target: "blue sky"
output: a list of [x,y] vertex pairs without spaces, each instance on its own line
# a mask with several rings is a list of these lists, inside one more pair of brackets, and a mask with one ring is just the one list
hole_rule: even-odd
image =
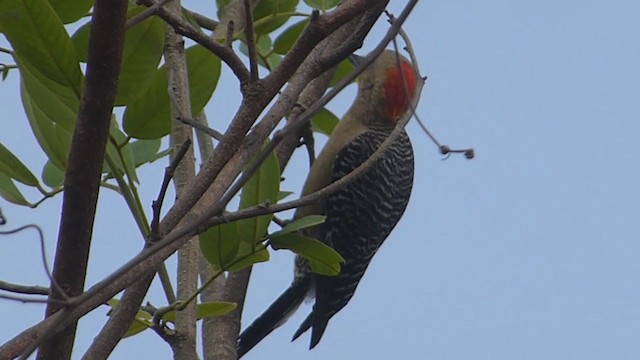
[[[413,123],[408,127],[416,152],[415,189],[406,215],[379,252],[350,304],[332,320],[319,347],[307,352],[308,335],[291,344],[289,339],[309,309],[304,308],[245,357],[249,359],[468,359],[640,359],[640,291],[638,286],[640,242],[640,163],[638,159],[640,59],[640,3],[633,1],[503,1],[421,1],[406,24],[406,30],[412,38],[423,71],[429,78],[417,112],[442,142],[453,147],[475,147],[477,158],[471,162],[456,156],[443,162],[436,149]],[[136,228],[122,210],[123,202],[108,191],[102,191],[88,283],[94,283],[131,257],[142,246]],[[3,117],[0,141],[38,170],[44,162],[43,154],[32,139],[17,93],[17,77],[14,72],[0,87]],[[0,279],[16,282],[46,284],[33,233],[0,240]],[[245,325],[256,317],[287,286],[291,278],[291,255],[278,251],[268,265],[256,266],[244,318]],[[54,199],[34,211],[0,203],[12,227],[35,221],[45,229],[50,258],[53,253],[61,199]],[[42,318],[41,306],[0,301],[0,339],[6,339]],[[123,341],[113,354],[113,359],[128,359],[144,350],[145,358],[170,359],[170,348],[150,332]],[[216,94],[206,109],[223,123],[235,111],[237,82],[227,74],[221,84],[232,90]],[[104,321],[104,310],[99,310],[82,321],[75,357],[79,357]],[[297,154],[286,175],[286,188],[298,191],[305,171],[305,154]],[[154,197],[164,164],[143,170],[149,185],[142,194],[149,205]],[[337,114],[344,113],[354,95],[352,88],[329,105]],[[371,49],[387,28],[381,20],[363,48]],[[156,285],[150,299],[159,304],[163,299]],[[399,13],[402,1],[392,1],[391,9]]]

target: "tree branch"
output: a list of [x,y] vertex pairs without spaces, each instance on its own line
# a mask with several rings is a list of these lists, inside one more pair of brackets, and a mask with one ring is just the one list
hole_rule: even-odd
[[[214,318],[206,318],[202,320],[201,326],[202,330],[201,335],[203,351],[204,360],[218,360],[217,353],[216,339],[219,335],[218,328]],[[213,302],[222,300],[226,277],[223,275],[214,278],[213,282],[201,291],[201,302]],[[208,160],[213,154],[213,144],[211,138],[199,130],[196,134],[198,142],[200,157],[204,161]],[[200,282],[203,283],[215,276],[209,263],[200,251],[199,258],[199,270]],[[196,120],[200,126],[207,127],[207,119],[203,112]]]
[[[53,272],[53,278],[64,290],[70,296],[78,295],[83,291],[101,174],[112,112],[122,60],[127,4],[126,0],[109,1],[96,0],[92,18],[92,29],[89,41],[88,57],[85,87],[71,144],[68,163],[64,183],[64,191],[60,229]],[[70,357],[75,336],[76,324],[74,320],[72,325],[43,345],[37,359],[65,359]],[[46,315],[50,316],[60,309],[60,305],[51,303],[47,306]],[[61,299],[61,295],[55,291],[50,296],[54,299]]]
[[[101,330],[85,353],[82,359],[100,359],[108,357],[129,328],[139,309],[138,299],[142,301],[146,293],[146,289],[133,290],[130,287],[125,293],[117,308],[113,310],[107,323]],[[161,207],[169,184],[176,168],[184,156],[191,143],[190,141],[186,141],[175,153],[170,165],[165,169],[165,173],[157,199],[153,203],[152,207],[153,211],[153,217],[151,223],[151,232],[149,240],[157,238],[157,233]],[[150,283],[154,277],[150,276],[138,283]],[[175,302],[175,294],[173,297]]]
[[[178,119],[186,116],[192,118],[190,94],[186,57],[183,38],[169,27],[166,34],[165,57],[169,69],[169,73],[172,122],[171,142],[173,147],[178,148],[183,141],[191,140],[193,135],[192,128],[182,123]],[[176,313],[175,330],[176,334],[171,344],[175,360],[189,360],[198,358],[196,351],[196,303],[192,302]],[[197,236],[191,239],[178,250],[177,278],[177,297],[178,301],[186,299],[197,290],[199,249]],[[174,178],[174,187],[178,198],[188,191],[188,184],[195,175],[195,163],[194,152],[192,148],[187,153],[184,160],[178,164]],[[176,0],[171,6],[171,10],[182,17],[180,2]]]
[[36,348],[28,348],[35,343],[38,343],[45,335],[50,333],[57,325],[61,323],[62,317],[61,318],[62,311],[61,311],[31,327],[22,331],[22,332],[1,346],[0,347],[0,353],[8,359],[14,359],[24,352],[29,352],[24,358],[26,359]]

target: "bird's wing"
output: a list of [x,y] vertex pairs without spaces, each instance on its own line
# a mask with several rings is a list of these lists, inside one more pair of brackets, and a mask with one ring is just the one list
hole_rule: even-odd
[[[346,259],[338,276],[325,276],[314,274],[316,287],[316,300],[312,312],[295,335],[295,338],[312,326],[311,349],[319,342],[329,319],[348,303],[373,256],[400,219],[407,205],[412,190],[414,167],[413,151],[408,136],[403,132],[391,145],[380,159],[376,162],[361,176],[329,196],[327,202],[325,226],[327,230],[325,242],[342,255]],[[386,133],[374,131],[367,131],[354,139],[339,151],[332,169],[332,182],[342,178],[367,160],[387,137]]]

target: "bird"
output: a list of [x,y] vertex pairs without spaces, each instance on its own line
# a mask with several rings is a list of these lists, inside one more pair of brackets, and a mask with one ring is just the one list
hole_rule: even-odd
[[[338,252],[345,260],[338,275],[329,276],[313,273],[307,260],[296,256],[293,282],[272,304],[269,308],[241,333],[237,342],[237,354],[239,358],[243,356],[276,328],[283,324],[299,307],[306,298],[315,299],[312,310],[294,334],[292,341],[311,328],[310,350],[314,348],[320,341],[331,318],[349,302],[373,257],[401,218],[408,204],[413,184],[414,170],[414,158],[412,144],[404,128],[400,135],[392,142],[379,159],[370,166],[363,175],[319,201],[297,209],[294,220],[309,215],[326,215],[324,223],[304,230],[304,235],[318,239]],[[409,111],[411,101],[416,91],[417,77],[410,62],[404,57],[391,50],[385,50],[357,77],[358,89],[354,103],[336,126],[326,144],[312,165],[301,194],[310,194],[344,177],[368,159],[393,131],[399,119]],[[355,64],[361,63],[363,58],[354,54],[349,59]]]

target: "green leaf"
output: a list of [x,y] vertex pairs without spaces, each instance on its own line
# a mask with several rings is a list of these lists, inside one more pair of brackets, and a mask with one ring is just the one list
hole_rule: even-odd
[[30,204],[24,197],[19,190],[15,185],[9,176],[8,176],[0,172],[0,196],[9,202],[15,204],[20,205],[29,206]]
[[280,34],[276,39],[273,44],[273,48],[276,53],[283,55],[287,54],[301,33],[308,23],[309,19],[305,19],[292,25]]
[[346,76],[355,69],[354,65],[349,61],[347,60],[343,60],[343,61],[339,63],[335,74],[330,82],[329,87],[331,87],[335,86],[338,82],[339,81]]
[[152,81],[150,86],[142,97],[127,106],[123,118],[123,126],[126,133],[133,137],[141,139],[153,139],[160,138],[168,134],[170,130],[170,109],[169,98],[167,92],[168,83],[167,78],[167,72],[164,70],[157,70],[152,77]]
[[[164,41],[164,32],[165,24],[163,20],[156,16],[152,16],[127,31],[123,52],[123,63],[118,85],[118,90],[116,98],[116,106],[122,106],[134,101],[142,96],[146,91],[150,85],[163,53]],[[139,10],[129,13],[128,17],[134,16],[145,9],[140,7]]]
[[[237,307],[236,303],[220,301],[221,302],[212,302],[200,303],[196,305],[197,311],[196,316],[197,320],[224,315],[234,311]],[[163,317],[164,321],[176,322],[176,312],[177,311],[173,310],[166,313]]]
[[1,77],[2,81],[6,80],[6,79],[8,76],[11,68],[5,66],[4,68],[3,66]]
[[144,312],[139,311],[131,324],[129,328],[123,337],[124,338],[130,337],[150,328],[153,324],[151,319],[149,322],[144,321],[139,318],[139,315]]
[[21,85],[21,90],[22,102],[31,127],[37,141],[48,157],[59,169],[66,169],[67,155],[70,147],[71,139],[71,132],[54,122],[32,99],[26,90],[23,82]]
[[328,265],[324,262],[311,259],[308,259],[310,265],[311,271],[317,274],[328,276],[335,276],[339,274],[340,272],[340,268],[336,271],[335,265]]
[[210,99],[217,85],[221,71],[221,60],[207,49],[201,46],[197,45],[189,48],[186,51],[192,108],[192,114],[199,115]]
[[216,0],[217,15],[218,19],[222,18],[223,14],[223,11],[227,5],[232,1],[230,0]]
[[55,82],[39,73],[34,67],[16,57],[17,62],[20,70],[21,80],[24,90],[28,92],[31,100],[43,113],[49,122],[54,122],[64,128],[70,133],[73,132],[80,104],[80,100],[79,96],[72,87]]
[[339,0],[304,0],[305,3],[312,8],[315,9],[322,11],[326,11],[338,5]]
[[[282,56],[274,53],[270,53],[266,55],[260,55],[259,53],[258,60],[258,64],[264,68],[270,71],[272,70],[280,64],[282,60]],[[248,56],[248,52],[245,44],[243,43],[240,47],[240,51],[244,54]]]
[[[151,84],[163,53],[164,39],[164,22],[158,17],[150,17],[127,31],[123,51],[123,59],[115,105],[122,106],[131,103],[145,94]],[[92,24],[88,22],[78,29],[72,37],[80,61],[87,62],[89,36]],[[133,7],[127,14],[127,18],[131,18],[144,11],[145,7]]]
[[200,26],[198,23],[198,22],[193,15],[193,13],[189,12],[183,12],[182,15],[185,20],[192,25],[197,28],[200,28]]
[[279,191],[278,197],[278,201],[280,201],[286,198],[294,193],[295,192],[289,191]]
[[47,0],[0,0],[0,29],[11,44],[17,57],[44,77],[65,87],[69,87],[80,98],[83,77],[79,65],[74,47],[62,23]]
[[[134,319],[134,320],[125,334],[123,338],[129,337],[137,334],[153,326],[153,318],[152,314],[142,310],[138,310]],[[112,311],[119,305],[120,301],[116,299],[110,299],[107,303],[112,309]]]
[[[282,56],[274,53],[271,47],[272,42],[268,35],[259,35],[258,38],[256,50],[258,55],[258,64],[263,67],[269,70],[274,68],[279,65],[282,59]],[[243,42],[240,46],[240,52],[247,56],[249,56],[247,45]]]
[[[280,173],[278,161],[274,153],[270,153],[260,167],[247,183],[243,186],[240,202],[240,208],[242,209],[265,203],[276,203],[279,191],[280,179]],[[264,237],[274,214],[268,214],[260,216],[237,221],[238,231],[243,242],[252,243]]]
[[272,41],[270,36],[268,35],[258,35],[256,44],[258,53],[262,55],[267,55],[272,49]]
[[39,182],[30,170],[12,153],[3,145],[0,142],[0,173],[3,173],[11,178],[16,180],[26,185],[33,186],[37,186]]
[[224,315],[234,311],[237,307],[236,303],[220,301],[221,302],[210,302],[197,304],[197,312],[196,316],[198,320],[206,318]]
[[315,114],[311,120],[311,124],[313,132],[319,132],[330,137],[334,129],[338,125],[339,119],[333,113],[325,108],[323,108]]
[[283,235],[271,238],[271,246],[275,249],[287,249],[291,250],[305,259],[309,260],[313,271],[321,274],[330,276],[340,274],[341,263],[344,263],[344,258],[332,248],[316,239],[294,233],[289,233]]
[[[151,84],[144,95],[127,106],[124,115],[124,129],[130,136],[141,139],[150,139],[159,138],[169,133],[170,129],[170,100],[167,92],[168,84],[166,67],[164,66],[154,72]],[[189,48],[186,53],[190,88],[192,114],[199,114],[210,99],[215,89],[220,75],[221,65],[220,59],[201,46],[197,45]]]
[[327,216],[319,215],[309,215],[299,219],[298,219],[288,224],[282,229],[271,234],[270,237],[271,239],[303,229],[321,224],[323,224]]
[[[250,255],[246,255],[242,260],[236,261],[233,265],[229,266],[228,271],[232,271],[236,272],[253,265],[257,263],[264,262],[268,261],[270,259],[270,255],[268,249],[264,248],[256,251]],[[247,244],[241,244],[241,248],[245,247],[248,248]],[[237,258],[241,257],[239,255]]]
[[48,186],[52,188],[56,188],[62,185],[64,181],[64,172],[57,167],[49,159],[45,164],[42,171],[42,178],[44,183]]
[[254,10],[255,33],[260,34],[267,34],[283,25],[290,17],[290,13],[295,11],[297,5],[300,0],[261,0]]
[[209,228],[204,232],[199,235],[199,243],[201,251],[204,256],[211,264],[217,268],[225,270],[230,263],[235,259],[239,248],[239,239],[238,230],[235,222],[232,222]]
[[49,2],[58,16],[62,22],[66,24],[74,22],[82,17],[87,14],[93,5],[94,0],[49,0]]
[[[256,51],[259,56],[267,56],[271,51],[271,37],[268,35],[259,35],[256,42]],[[240,52],[249,57],[249,48],[247,47],[247,43],[243,41],[240,45]],[[257,60],[262,60],[261,58]],[[265,64],[259,64],[264,65]]]
[[133,155],[135,166],[138,167],[144,164],[153,162],[158,159],[167,155],[171,150],[159,151],[161,144],[161,139],[152,139],[150,140],[139,140],[131,142],[130,144]]
[[72,42],[76,51],[79,61],[86,63],[88,59],[88,47],[91,28],[91,23],[92,22],[88,21],[81,26],[75,31],[71,37]]

